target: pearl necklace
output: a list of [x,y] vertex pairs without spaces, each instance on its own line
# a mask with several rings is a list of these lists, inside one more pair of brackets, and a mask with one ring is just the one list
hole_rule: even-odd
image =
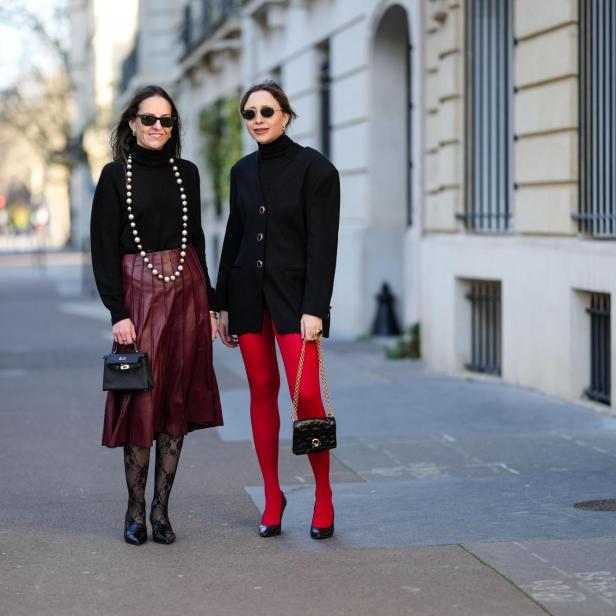
[[186,241],[188,233],[187,229],[188,225],[188,214],[187,199],[178,168],[173,157],[169,159],[173,171],[179,188],[182,205],[182,233],[181,248],[179,264],[176,270],[172,275],[166,276],[155,268],[143,248],[136,225],[132,207],[132,155],[129,154],[126,167],[126,183],[127,193],[126,200],[128,213],[128,217],[136,245],[140,255],[153,276],[166,283],[174,281],[181,276],[186,255]]

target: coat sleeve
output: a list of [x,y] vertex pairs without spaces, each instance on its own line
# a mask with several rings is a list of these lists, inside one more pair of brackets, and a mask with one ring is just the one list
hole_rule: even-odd
[[231,269],[238,255],[243,234],[243,226],[237,196],[235,171],[232,168],[230,182],[230,211],[227,223],[217,278],[216,310],[228,310],[228,286]]
[[113,177],[113,164],[109,164],[104,167],[96,187],[92,205],[90,225],[90,235],[93,271],[98,291],[102,301],[110,312],[112,324],[130,317],[124,302],[124,295],[122,265],[122,256],[120,252],[120,238],[122,222],[121,207],[121,199],[118,186]]
[[302,312],[326,319],[328,315],[333,287],[336,262],[340,211],[340,184],[338,171],[329,162],[326,171],[318,174],[315,180],[309,183],[306,198],[307,245],[306,250],[306,274]]
[[215,296],[215,290],[212,286],[206,261],[205,244],[205,239],[201,221],[200,181],[198,168],[192,164],[195,176],[195,189],[190,202],[192,218],[192,232],[191,234],[193,246],[197,254],[204,275],[208,300],[208,304],[213,311],[216,303]]

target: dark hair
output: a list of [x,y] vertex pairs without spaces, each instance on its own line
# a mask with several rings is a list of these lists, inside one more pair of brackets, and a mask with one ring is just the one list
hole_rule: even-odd
[[120,160],[126,162],[129,153],[136,140],[129,125],[129,121],[136,118],[140,103],[146,99],[156,96],[164,98],[171,106],[172,114],[176,119],[173,126],[171,136],[165,147],[170,147],[171,155],[179,158],[181,154],[181,121],[176,106],[168,93],[161,87],[154,85],[150,85],[142,88],[136,93],[123,112],[117,125],[113,130],[111,135],[110,142],[114,160]]
[[267,91],[275,98],[283,112],[289,115],[289,123],[298,117],[296,113],[291,106],[287,95],[278,83],[272,80],[266,80],[250,87],[243,95],[240,102],[240,113],[243,113],[247,101],[251,94],[258,91]]

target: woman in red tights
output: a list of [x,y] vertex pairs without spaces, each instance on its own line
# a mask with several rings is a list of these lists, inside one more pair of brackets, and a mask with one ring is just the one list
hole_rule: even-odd
[[[296,116],[285,93],[275,82],[267,81],[250,88],[241,99],[240,110],[250,134],[258,143],[258,150],[240,159],[231,170],[230,210],[218,274],[216,301],[220,312],[219,333],[224,344],[230,347],[239,345],[245,365],[251,396],[250,410],[254,442],[264,481],[265,507],[260,526],[261,537],[279,535],[286,499],[280,488],[278,473],[278,460],[280,420],[277,402],[280,382],[274,342],[278,343],[291,393],[295,383],[302,341],[313,342],[322,335],[328,336],[330,301],[333,287],[338,235],[340,190],[338,172],[329,160],[313,149],[297,144],[286,135],[287,126]],[[315,540],[331,537],[334,531],[334,513],[329,475],[329,450],[309,455],[316,486],[316,499],[310,533]],[[316,344],[307,344],[299,401],[299,418],[325,416],[320,390]]]

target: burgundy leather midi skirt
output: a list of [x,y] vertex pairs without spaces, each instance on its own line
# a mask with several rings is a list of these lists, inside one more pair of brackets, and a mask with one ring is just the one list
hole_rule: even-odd
[[[107,392],[102,445],[115,448],[125,443],[150,448],[158,432],[180,437],[193,430],[223,425],[217,380],[213,369],[212,354],[211,327],[204,275],[193,247],[188,244],[182,276],[172,282],[166,283],[153,277],[140,255],[124,255],[122,263],[123,271],[125,302],[137,333],[138,350],[148,352],[151,364],[154,386],[151,391],[127,392]],[[147,254],[155,268],[166,274],[176,270],[180,256],[180,248]]]

